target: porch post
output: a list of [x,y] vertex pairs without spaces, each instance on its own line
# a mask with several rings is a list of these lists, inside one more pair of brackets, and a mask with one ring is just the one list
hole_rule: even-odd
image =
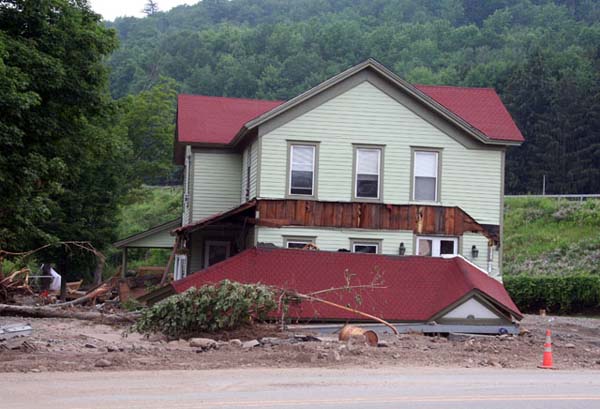
[[122,261],[121,276],[123,278],[125,277],[127,269],[127,261],[128,249],[127,247],[123,247],[122,257]]

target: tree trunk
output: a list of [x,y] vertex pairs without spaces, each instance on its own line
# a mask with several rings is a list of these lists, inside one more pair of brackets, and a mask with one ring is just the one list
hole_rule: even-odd
[[105,258],[100,256],[97,253],[96,258],[97,256],[97,262],[95,270],[93,275],[94,285],[98,285],[102,283],[102,277],[104,269],[105,263]]
[[133,323],[140,315],[136,313],[112,314],[103,314],[99,312],[91,311],[80,311],[78,310],[47,307],[23,306],[0,304],[0,316],[18,316],[38,318],[67,318],[94,321],[104,323]]

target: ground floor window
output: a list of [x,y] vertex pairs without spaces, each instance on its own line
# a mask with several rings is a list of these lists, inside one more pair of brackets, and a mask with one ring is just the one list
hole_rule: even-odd
[[380,252],[380,242],[376,241],[360,240],[352,240],[351,243],[352,252],[359,253],[369,253],[376,254]]
[[211,241],[209,240],[205,242],[204,261],[204,268],[217,263],[224,260],[230,256],[230,242],[226,241]]
[[451,237],[417,237],[417,255],[439,257],[443,255],[458,255],[458,239]]
[[293,249],[304,249],[308,245],[312,244],[314,245],[316,241],[316,237],[284,237],[284,243],[286,248]]
[[186,277],[187,273],[187,255],[183,254],[177,254],[176,256],[175,254],[174,267],[174,280],[176,281]]

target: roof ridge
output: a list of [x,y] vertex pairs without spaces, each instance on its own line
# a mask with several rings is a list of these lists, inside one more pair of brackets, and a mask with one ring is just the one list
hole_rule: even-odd
[[176,95],[179,97],[182,96],[192,97],[209,98],[215,98],[231,100],[245,101],[258,102],[270,102],[272,103],[279,102],[283,103],[286,100],[272,100],[264,99],[250,98],[234,97],[222,96],[218,96],[199,94],[180,93]]
[[420,84],[413,84],[413,86],[418,87],[426,87],[447,88],[455,88],[459,89],[476,90],[488,90],[496,92],[496,89],[492,87],[476,87],[466,86],[444,85],[440,85]]

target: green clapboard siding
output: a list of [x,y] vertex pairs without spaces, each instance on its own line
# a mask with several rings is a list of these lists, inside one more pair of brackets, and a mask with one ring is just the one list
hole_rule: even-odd
[[194,151],[193,156],[193,177],[192,183],[193,187],[192,204],[192,221],[196,221],[239,205],[240,201],[241,181],[241,168],[242,162],[240,153],[235,153],[216,151]]
[[284,236],[299,237],[303,236],[310,237],[316,237],[316,244],[320,250],[329,251],[337,251],[341,249],[351,250],[350,243],[350,239],[382,240],[382,247],[381,251],[383,254],[398,255],[400,243],[403,242],[406,248],[406,255],[412,254],[412,232],[408,231],[383,231],[360,229],[321,229],[297,227],[285,227],[279,228],[257,227],[257,242],[262,243],[271,243],[280,247],[284,246]]
[[258,196],[262,198],[283,198],[285,194],[287,161],[287,140],[294,140],[320,142],[318,170],[318,199],[326,201],[350,201],[352,192],[353,144],[371,144],[384,145],[383,202],[401,204],[410,203],[411,146],[438,148],[442,150],[441,204],[445,206],[459,206],[480,223],[499,224],[500,211],[501,169],[502,151],[490,149],[469,149],[450,137],[368,82],[363,82],[357,86],[270,132],[262,136],[260,180]]
[[[480,234],[470,233],[465,233],[462,237],[462,247],[461,254],[479,267],[487,271],[488,267],[488,239],[484,236]],[[493,254],[492,271],[488,274],[493,277],[500,277],[499,264],[499,253],[494,246]],[[471,250],[473,245],[475,245],[479,251],[479,256],[475,259],[473,259]]]
[[175,239],[169,232],[175,227],[171,226],[168,226],[163,230],[155,233],[146,237],[141,238],[137,240],[127,243],[126,247],[130,247],[132,248],[136,247],[143,248],[173,248]]

